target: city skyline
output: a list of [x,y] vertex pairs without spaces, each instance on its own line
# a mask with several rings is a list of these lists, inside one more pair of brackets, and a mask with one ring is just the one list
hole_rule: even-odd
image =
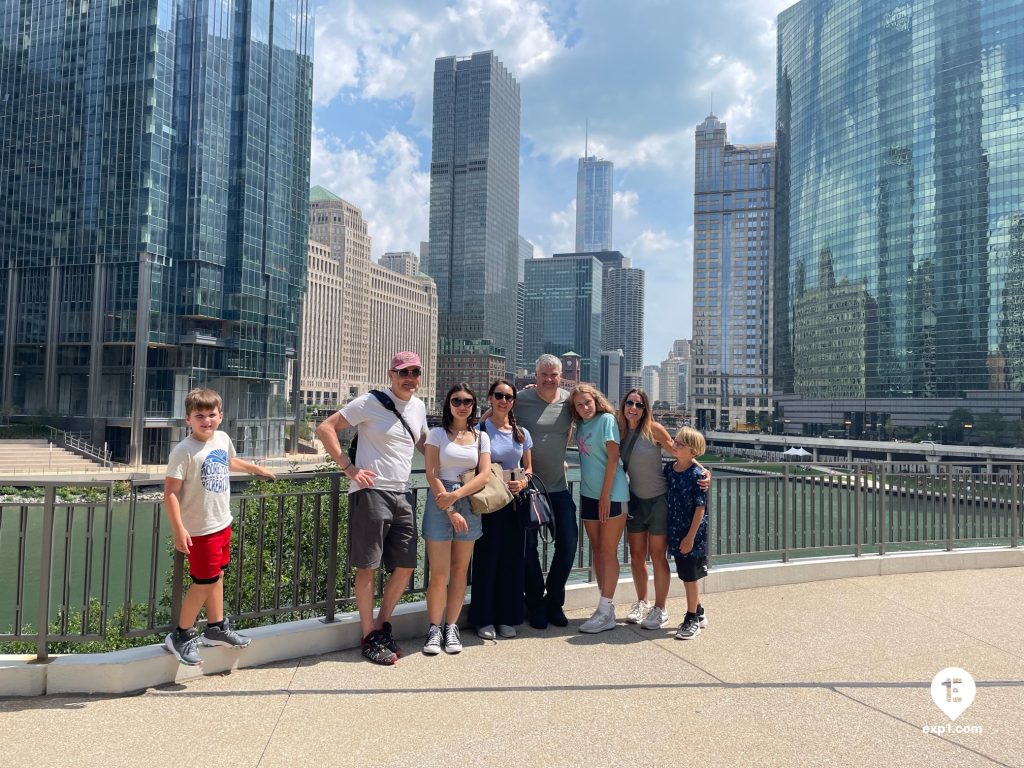
[[[675,338],[691,336],[693,131],[711,109],[730,126],[730,138],[743,144],[774,140],[775,88],[775,16],[792,2],[731,1],[691,19],[686,6],[642,1],[627,8],[606,4],[482,0],[443,2],[342,2],[323,0],[318,3],[314,89],[313,184],[324,184],[361,208],[374,234],[374,259],[386,252],[408,250],[427,237],[433,60],[438,57],[492,49],[522,85],[522,138],[520,150],[520,233],[544,256],[575,250],[577,163],[585,148],[585,124],[589,120],[589,153],[615,163],[614,215],[615,247],[648,273],[644,364],[656,364]],[[616,63],[626,58],[636,63],[629,73]]]

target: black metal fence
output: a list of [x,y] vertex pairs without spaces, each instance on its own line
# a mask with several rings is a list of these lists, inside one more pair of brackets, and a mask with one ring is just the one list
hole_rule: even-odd
[[[25,498],[0,503],[0,641],[31,642],[40,661],[51,652],[116,644],[130,645],[167,631],[175,622],[185,582],[183,556],[173,551],[171,532],[162,508],[161,483],[121,484],[107,481],[82,483],[37,482]],[[895,471],[896,465],[862,465],[812,476],[787,467],[781,473],[733,476],[725,466],[715,473],[708,503],[710,553],[716,563],[818,556],[977,546],[1019,546],[1022,529],[1022,464],[995,466],[933,466],[926,472]],[[287,489],[264,494],[245,490],[232,496],[235,525],[232,559],[224,584],[226,611],[243,625],[314,616],[333,621],[337,613],[354,609],[353,570],[348,566],[346,497],[343,477],[336,473],[289,474]],[[589,548],[581,532],[573,579],[590,579]],[[421,551],[418,568],[408,589],[411,596],[423,594],[430,574]],[[425,493],[420,472],[414,491],[417,509],[422,510]],[[541,543],[542,564],[549,561],[549,544]],[[623,541],[621,560],[628,564],[628,551]]]

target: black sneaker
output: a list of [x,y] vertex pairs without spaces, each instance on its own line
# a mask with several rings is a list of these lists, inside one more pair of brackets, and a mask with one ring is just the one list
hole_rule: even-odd
[[200,638],[201,645],[210,647],[217,646],[241,648],[247,647],[251,641],[249,637],[240,634],[231,628],[229,621],[225,616],[220,627],[208,625]]
[[384,621],[380,631],[383,636],[383,641],[386,647],[395,654],[396,658],[401,658],[403,654],[403,651],[393,636],[393,629],[390,622]]
[[707,627],[708,623],[703,606],[699,604],[697,608],[696,614],[698,621],[699,625],[702,629]]
[[361,645],[362,655],[373,663],[383,665],[392,665],[396,662],[398,657],[387,646],[384,641],[382,633],[378,630],[374,630],[361,640]]
[[550,624],[557,627],[567,627],[569,622],[561,606],[549,605],[546,610],[547,619]]
[[693,613],[687,613],[685,619],[679,627],[675,635],[675,639],[680,640],[687,640],[692,639],[699,635],[701,630],[697,614]]

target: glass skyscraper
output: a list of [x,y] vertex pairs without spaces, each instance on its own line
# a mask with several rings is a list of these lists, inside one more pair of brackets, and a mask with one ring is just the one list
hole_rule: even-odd
[[1024,5],[1015,0],[921,0],[899,4],[886,0],[804,0],[780,14],[778,22],[777,109],[778,180],[774,334],[775,382],[785,416],[815,428],[846,423],[853,434],[886,435],[893,426],[943,422],[954,408],[990,410],[1002,404],[1019,420],[1024,398],[1024,355],[1022,344],[1021,223],[1024,201]]
[[242,453],[271,454],[283,450],[287,363],[294,351],[305,274],[312,75],[312,27],[307,0],[141,0],[129,3],[36,1],[0,5],[0,298],[0,403],[15,412],[53,414],[74,430],[87,431],[122,461],[162,463],[170,444],[182,436],[182,400],[190,387],[209,384],[225,396],[226,428]]
[[[692,390],[689,394],[697,425],[702,429],[757,425],[771,420],[771,345],[769,300],[774,218],[775,152],[772,144],[733,145],[727,141],[726,125],[711,114],[695,129],[695,179],[693,289]],[[687,407],[687,397],[680,398],[680,408]]]
[[517,286],[519,254],[519,178],[520,94],[517,82],[492,51],[474,53],[470,58],[442,57],[435,61],[433,96],[433,133],[431,167],[429,250],[426,271],[436,282],[439,305],[439,335],[442,355],[470,355],[469,349],[479,350],[485,362],[495,355],[505,359],[505,371],[511,373],[516,361]]
[[579,158],[577,181],[576,240],[575,252],[606,251],[612,249],[613,197],[613,163],[609,161],[599,160],[594,156]]
[[600,372],[603,280],[601,262],[591,254],[559,254],[557,258],[530,259],[525,265],[524,358],[532,362],[545,353],[561,356],[571,351],[580,356],[580,380],[597,384]]

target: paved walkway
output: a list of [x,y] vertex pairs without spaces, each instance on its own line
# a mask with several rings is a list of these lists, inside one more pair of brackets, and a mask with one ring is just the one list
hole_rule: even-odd
[[[404,641],[409,655],[392,668],[372,667],[355,650],[204,678],[183,667],[178,682],[131,697],[56,697],[0,701],[0,766],[178,766],[184,763],[231,768],[282,766],[646,766],[653,765],[736,766],[1024,766],[1024,568],[1010,568],[850,579],[707,595],[704,601],[710,625],[695,641],[675,641],[671,631],[651,632],[625,625],[595,637],[578,634],[579,611],[567,630],[523,630],[517,639],[486,643],[466,633],[466,649],[460,656],[423,657],[415,640]],[[977,680],[977,698],[953,726],[981,733],[924,734],[921,726],[950,724],[929,695],[932,676],[945,667],[963,667]],[[685,607],[675,599],[668,606],[676,624]]]

